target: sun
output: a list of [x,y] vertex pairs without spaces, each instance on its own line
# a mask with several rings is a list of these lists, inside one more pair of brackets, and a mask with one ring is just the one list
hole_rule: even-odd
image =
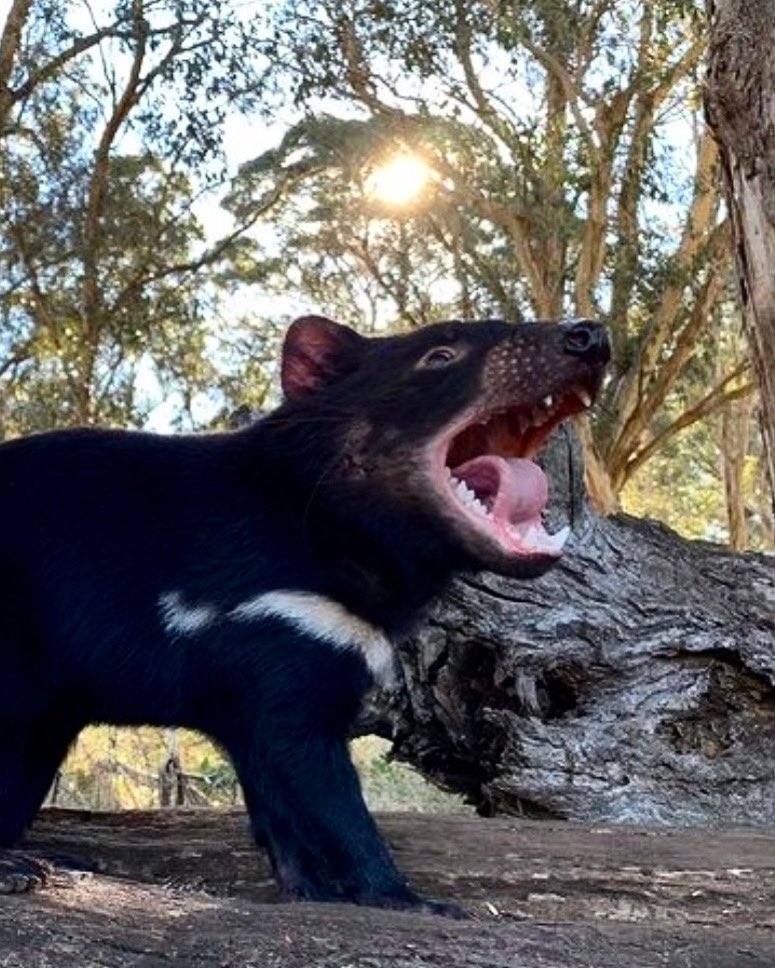
[[369,197],[388,207],[399,208],[407,207],[421,197],[432,177],[432,169],[420,156],[403,151],[374,169],[366,180],[366,191]]

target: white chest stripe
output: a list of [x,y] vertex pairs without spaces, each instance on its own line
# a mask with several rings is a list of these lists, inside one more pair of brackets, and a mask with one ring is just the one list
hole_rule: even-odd
[[269,617],[275,617],[289,622],[301,631],[332,644],[335,648],[357,652],[362,656],[376,682],[384,687],[389,687],[393,681],[394,665],[393,647],[389,639],[379,630],[364,620],[354,615],[339,603],[320,595],[309,592],[285,590],[279,590],[261,594],[238,605],[228,613],[230,618],[240,621],[254,621]]
[[218,619],[218,611],[214,606],[205,604],[190,606],[185,603],[180,592],[173,591],[160,595],[158,602],[161,616],[162,624],[166,631],[174,635],[192,635],[212,625]]

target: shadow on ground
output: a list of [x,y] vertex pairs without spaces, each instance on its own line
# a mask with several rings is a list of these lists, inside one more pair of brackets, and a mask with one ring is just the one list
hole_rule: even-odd
[[775,837],[756,832],[703,832],[695,830],[654,830],[403,814],[379,817],[381,827],[414,885],[427,894],[457,901],[473,914],[469,922],[454,922],[431,916],[331,905],[281,903],[274,891],[265,859],[252,848],[242,813],[185,812],[101,814],[46,810],[36,826],[27,846],[84,858],[97,872],[86,875],[55,876],[46,888],[35,893],[0,897],[0,965],[9,968],[100,968],[181,966],[223,968],[530,968],[650,968],[655,965],[695,968],[771,968],[775,963]]

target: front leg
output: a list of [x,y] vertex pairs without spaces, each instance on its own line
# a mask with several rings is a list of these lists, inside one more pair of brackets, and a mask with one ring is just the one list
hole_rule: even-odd
[[[293,897],[321,901],[347,901],[367,905],[420,908],[459,915],[458,909],[421,900],[399,872],[366,807],[347,746],[347,736],[372,679],[362,657],[282,626],[268,635],[255,636],[255,632],[236,623],[219,639],[217,655],[226,688],[221,702],[214,702],[212,689],[202,709],[208,719],[200,724],[226,747],[238,773],[257,843],[268,848],[278,886]],[[236,651],[252,660],[237,665],[229,659]]]
[[396,866],[364,802],[357,774],[351,762],[345,739],[328,738],[320,725],[301,714],[271,723],[275,742],[267,749],[266,737],[258,737],[254,748],[231,749],[258,844],[268,848],[276,882],[285,893],[295,898],[318,901],[344,901],[373,906],[420,909],[459,918],[466,915],[454,905],[422,899],[411,889]]
[[275,749],[265,750],[263,755],[234,756],[257,841],[268,846],[274,873],[280,887],[292,897],[322,901],[348,900],[357,903],[408,907],[420,902],[398,871],[364,803],[357,774],[352,766],[345,740],[331,740],[315,734],[314,724],[308,722],[305,736],[300,735],[300,722],[276,724],[274,731],[283,737]]

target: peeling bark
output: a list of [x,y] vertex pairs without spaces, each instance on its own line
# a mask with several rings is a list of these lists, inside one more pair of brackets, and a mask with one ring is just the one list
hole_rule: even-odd
[[705,102],[709,123],[719,144],[727,201],[732,217],[740,294],[748,329],[749,338],[761,395],[762,417],[771,487],[775,480],[775,0],[709,0],[710,40]]

